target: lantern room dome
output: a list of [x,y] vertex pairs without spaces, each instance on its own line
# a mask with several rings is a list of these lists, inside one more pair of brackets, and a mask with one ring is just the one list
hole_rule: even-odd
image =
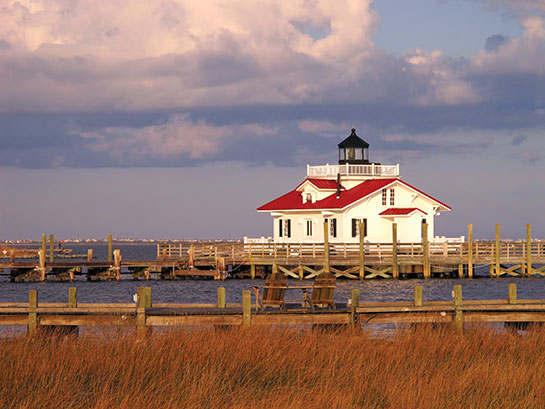
[[359,137],[356,133],[356,129],[352,127],[351,135],[338,144],[339,152],[339,164],[369,164],[369,144]]

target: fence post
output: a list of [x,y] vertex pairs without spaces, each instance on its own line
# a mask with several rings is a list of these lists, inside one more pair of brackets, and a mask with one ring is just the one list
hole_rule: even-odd
[[398,262],[397,255],[398,257],[397,240],[397,223],[393,223],[392,226],[392,277],[395,279],[399,278]]
[[468,278],[473,278],[473,224],[469,222],[468,227],[468,244],[467,265],[468,265],[467,270]]
[[517,288],[516,284],[509,284],[508,287],[508,303],[511,304],[516,304],[517,302]]
[[463,319],[463,311],[458,307],[461,307],[463,303],[462,292],[462,285],[455,285],[453,290],[455,310],[455,315],[454,320],[455,327],[459,332],[463,332],[464,317]]
[[495,243],[494,264],[494,277],[500,277],[500,262],[501,252],[500,231],[500,224],[496,224],[495,231]]
[[350,324],[354,327],[356,327],[359,323],[359,316],[357,313],[356,309],[359,307],[360,293],[359,289],[352,289],[351,292],[351,307]]
[[249,327],[251,324],[251,291],[249,290],[243,290],[242,308],[243,320],[242,325],[245,327]]
[[38,308],[38,295],[37,290],[29,290],[29,317],[27,333],[29,335],[34,335],[37,333],[38,319],[35,309]]
[[325,218],[323,227],[324,231],[324,273],[326,274],[330,273],[330,264],[329,243],[329,235],[328,222]]
[[526,227],[527,236],[526,255],[526,276],[529,277],[532,275],[532,247],[531,228],[531,224],[527,224]]
[[69,290],[69,298],[68,307],[71,308],[77,308],[78,304],[77,299],[77,287],[70,287]]
[[365,243],[364,239],[365,239],[363,223],[360,219],[359,224],[359,253],[360,257],[359,270],[359,276],[360,280],[364,279],[365,275]]
[[137,326],[137,337],[142,338],[146,336],[149,332],[146,326],[146,309],[151,307],[151,287],[137,287],[137,318],[136,322]]
[[431,269],[429,259],[429,252],[430,252],[428,236],[428,224],[423,222],[422,227],[422,234],[423,256],[423,274],[425,279],[431,278]]
[[108,262],[111,263],[112,261],[112,234],[108,234]]
[[414,287],[414,306],[418,306],[416,307],[422,306],[423,300],[423,293],[422,286],[418,285]]
[[52,234],[50,234],[50,248],[49,261],[52,263],[54,260],[54,235]]
[[225,308],[226,306],[226,295],[225,288],[223,287],[218,287],[217,292],[217,308]]
[[114,253],[114,265],[116,276],[116,278],[119,282],[121,279],[121,259],[122,261],[121,253],[119,249],[115,249],[113,253]]
[[46,254],[45,252],[42,248],[39,252],[39,267],[40,281],[45,281],[46,275]]

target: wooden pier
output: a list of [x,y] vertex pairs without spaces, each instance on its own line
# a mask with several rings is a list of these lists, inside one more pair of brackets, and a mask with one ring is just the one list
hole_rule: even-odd
[[[170,279],[186,277],[200,277],[223,279],[230,277],[263,278],[270,273],[279,272],[293,279],[311,279],[325,272],[333,273],[337,278],[357,279],[388,278],[428,278],[437,277],[474,278],[476,266],[487,266],[489,277],[528,277],[545,274],[545,240],[532,239],[530,224],[526,229],[526,240],[517,242],[501,240],[500,225],[496,225],[496,236],[494,241],[473,241],[473,225],[468,225],[468,239],[464,242],[450,242],[436,243],[427,241],[427,224],[422,227],[422,241],[418,243],[401,243],[397,241],[397,224],[392,225],[392,243],[366,243],[362,235],[357,243],[297,243],[293,244],[271,243],[157,243],[157,256],[155,260],[123,261],[120,250],[113,250],[111,235],[108,240],[108,260],[94,260],[92,249],[88,252],[86,260],[57,260],[50,248],[49,259],[44,240],[41,250],[37,250],[38,260],[17,260],[13,257],[4,262],[0,262],[0,270],[13,281],[43,281],[50,277],[56,280],[72,281],[75,276],[84,276],[89,280],[121,280],[123,275],[129,275],[134,279]],[[323,228],[328,231],[327,222]],[[359,231],[365,231],[361,225]]]
[[545,300],[527,300],[517,299],[516,284],[509,284],[506,299],[492,300],[463,300],[461,285],[454,285],[452,301],[423,301],[422,286],[414,286],[414,299],[410,301],[381,303],[361,302],[358,289],[352,290],[350,301],[346,304],[336,304],[336,310],[310,310],[296,304],[291,304],[284,310],[259,308],[249,289],[243,291],[241,304],[226,304],[225,289],[220,286],[216,304],[170,304],[152,302],[151,287],[139,287],[133,303],[79,303],[77,299],[77,288],[69,288],[68,303],[39,303],[37,290],[29,291],[29,302],[13,303],[0,303],[0,325],[22,325],[28,327],[28,334],[36,334],[39,330],[50,331],[55,329],[63,333],[77,333],[79,327],[115,327],[134,328],[139,336],[144,336],[154,327],[283,325],[324,326],[349,326],[364,327],[369,324],[451,324],[462,331],[465,323],[504,323],[508,326],[523,328],[529,324],[545,322]]

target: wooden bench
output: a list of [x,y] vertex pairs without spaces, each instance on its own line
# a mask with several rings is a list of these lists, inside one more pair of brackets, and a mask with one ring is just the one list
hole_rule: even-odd
[[253,287],[256,294],[257,303],[263,310],[267,307],[278,307],[282,310],[286,309],[284,297],[287,288],[287,277],[280,273],[274,273],[267,277],[263,287],[263,293],[261,297],[259,295],[259,287]]
[[315,278],[312,289],[312,291],[310,298],[307,297],[307,301],[310,309],[315,310],[316,307],[336,309],[333,299],[336,282],[336,278],[334,274],[329,273],[325,273]]

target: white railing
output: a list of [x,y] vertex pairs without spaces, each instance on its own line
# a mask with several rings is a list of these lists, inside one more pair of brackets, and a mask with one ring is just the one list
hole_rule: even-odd
[[336,177],[338,173],[342,176],[362,176],[385,177],[399,177],[399,164],[393,165],[375,165],[377,164],[361,165],[348,164],[340,165],[335,165],[325,164],[327,165],[315,166],[307,165],[307,177]]

